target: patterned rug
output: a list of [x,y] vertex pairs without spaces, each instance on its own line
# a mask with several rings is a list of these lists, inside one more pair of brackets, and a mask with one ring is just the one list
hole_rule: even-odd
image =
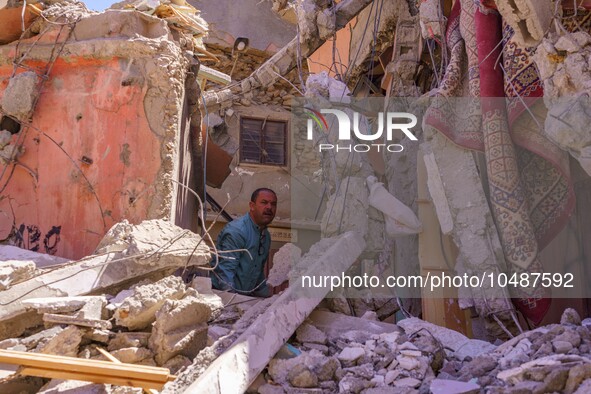
[[[513,30],[507,25],[503,25],[499,13],[471,0],[457,0],[449,20],[447,34],[447,44],[451,52],[450,61],[438,91],[439,97],[426,113],[425,124],[434,128],[462,147],[485,152],[490,203],[510,274],[515,273],[543,273],[538,254],[563,228],[574,208],[574,191],[570,178],[567,153],[562,151],[542,135],[543,119],[536,119],[531,107],[543,94],[542,84],[531,59],[532,49],[522,47],[512,40]],[[518,287],[511,293],[515,306],[535,324],[539,324],[550,306],[550,292],[543,287]],[[531,123],[541,126],[532,128]]]

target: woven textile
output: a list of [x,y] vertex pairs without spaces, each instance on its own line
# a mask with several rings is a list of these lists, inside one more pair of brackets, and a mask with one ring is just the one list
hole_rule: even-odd
[[[458,0],[450,16],[447,33],[447,42],[451,52],[450,61],[438,91],[438,97],[426,114],[425,124],[444,134],[459,146],[485,152],[491,206],[508,267],[509,273],[543,272],[538,254],[563,228],[574,208],[574,191],[569,178],[568,156],[544,137],[538,127],[532,127],[532,122],[543,125],[543,120],[532,120],[533,111],[528,110],[543,93],[542,86],[531,58],[532,49],[519,47],[512,39],[513,33],[509,26],[504,26],[498,13],[488,8],[484,14],[473,0]],[[515,306],[537,325],[542,319],[550,306],[550,293],[542,287],[534,288],[517,288],[513,294]],[[443,99],[453,97],[472,97],[458,105],[457,101]]]

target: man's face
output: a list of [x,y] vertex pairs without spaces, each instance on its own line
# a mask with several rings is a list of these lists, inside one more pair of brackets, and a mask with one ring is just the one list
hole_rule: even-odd
[[274,218],[276,213],[277,203],[277,197],[273,193],[266,191],[262,191],[257,195],[256,202],[249,202],[250,208],[250,213],[251,217],[255,223],[260,227],[267,227],[271,223]]

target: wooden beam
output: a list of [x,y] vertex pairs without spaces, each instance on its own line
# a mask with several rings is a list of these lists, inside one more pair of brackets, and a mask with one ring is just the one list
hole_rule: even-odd
[[4,350],[0,350],[0,363],[12,364],[22,366],[21,374],[25,375],[49,378],[79,380],[100,383],[139,387],[146,389],[162,389],[165,383],[175,379],[170,374],[168,369],[148,366],[107,362],[109,361],[80,359],[72,357]]

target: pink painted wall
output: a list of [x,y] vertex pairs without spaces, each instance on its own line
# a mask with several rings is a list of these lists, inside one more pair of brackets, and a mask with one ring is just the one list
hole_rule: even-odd
[[[153,185],[156,180],[160,166],[161,141],[149,128],[144,111],[145,85],[126,76],[128,59],[94,59],[70,58],[56,62],[49,79],[44,86],[29,129],[24,140],[25,153],[21,156],[7,187],[0,195],[0,239],[4,239],[13,231],[21,229],[21,247],[74,259],[80,258],[92,252],[110,226],[124,218],[135,224],[148,217],[148,211],[154,195]],[[0,99],[4,92],[13,67],[0,67]],[[0,188],[4,185],[10,172],[11,166],[0,181]],[[92,160],[92,165],[82,162],[83,155]],[[26,128],[13,137],[14,141]]]

